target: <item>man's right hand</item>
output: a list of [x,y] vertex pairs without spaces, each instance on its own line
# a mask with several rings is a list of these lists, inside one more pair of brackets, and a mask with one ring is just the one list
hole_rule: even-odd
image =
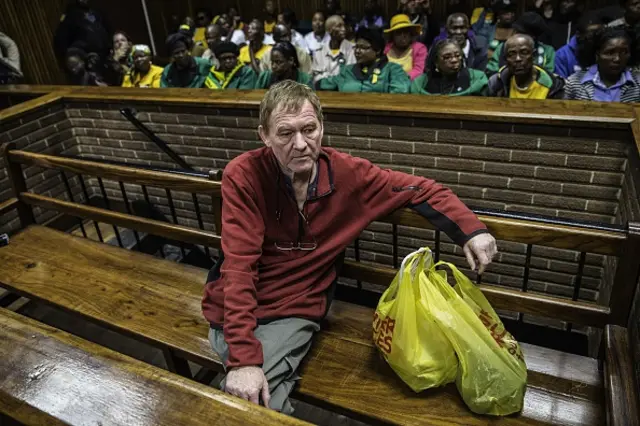
[[254,403],[259,404],[259,396],[261,395],[264,406],[269,408],[270,396],[268,382],[261,367],[255,366],[245,366],[232,369],[227,373],[225,391],[228,393]]

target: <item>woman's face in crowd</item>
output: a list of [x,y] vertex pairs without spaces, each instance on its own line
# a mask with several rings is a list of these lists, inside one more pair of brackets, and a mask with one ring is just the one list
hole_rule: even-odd
[[135,69],[140,72],[145,73],[150,69],[151,63],[151,56],[141,51],[135,51],[133,54],[133,58]]
[[234,53],[224,53],[217,58],[219,62],[220,66],[219,65],[219,70],[226,73],[232,71],[236,66],[238,62],[237,57]]
[[292,58],[287,59],[281,52],[276,50],[271,52],[271,64],[273,73],[277,76],[285,75],[291,71],[294,66],[294,62]]
[[127,38],[124,34],[120,33],[116,33],[113,37],[113,46],[114,50],[127,50],[129,47],[129,42]]
[[458,73],[462,66],[462,52],[460,48],[457,44],[449,43],[441,48],[436,59],[436,64],[441,74],[445,76],[454,75]]
[[249,42],[250,41],[255,41],[257,40],[262,41],[263,36],[262,31],[261,24],[255,20],[249,24],[249,25],[247,33]]
[[525,37],[513,37],[505,43],[505,50],[507,66],[512,75],[526,75],[532,72],[534,61],[533,57],[534,53],[534,46],[532,46],[531,40]]
[[83,74],[85,70],[85,63],[80,57],[76,56],[71,56],[66,59],[66,67],[70,74],[77,76]]
[[631,53],[628,39],[620,37],[607,40],[597,53],[596,60],[598,67],[600,73],[609,76],[618,76],[624,71],[628,64]]
[[175,48],[172,52],[172,58],[175,63],[180,69],[184,69],[189,65],[190,57],[189,51],[187,50],[186,46],[180,44],[180,46]]
[[355,49],[354,53],[358,64],[369,65],[373,63],[377,58],[377,53],[374,49],[369,41],[362,39],[356,40]]
[[413,33],[412,29],[408,28],[405,28],[394,31],[392,37],[393,43],[397,48],[402,49],[406,49],[411,45],[413,37]]
[[323,34],[325,31],[325,21],[324,14],[322,13],[316,13],[313,15],[312,24],[312,28],[314,33],[319,34]]

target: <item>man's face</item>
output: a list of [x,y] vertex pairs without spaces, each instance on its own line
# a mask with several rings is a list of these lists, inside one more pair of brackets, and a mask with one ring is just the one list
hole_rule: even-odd
[[225,15],[221,15],[217,22],[218,26],[219,24],[221,28],[221,36],[225,36],[224,37],[228,36],[231,30],[231,26],[230,19],[229,17]]
[[469,28],[469,24],[468,20],[464,17],[460,16],[455,16],[455,18],[449,19],[448,23],[447,28],[448,37],[454,40],[460,47],[464,47],[466,45]]
[[533,47],[531,41],[525,37],[515,37],[508,40],[505,45],[506,51],[506,60],[509,71],[513,75],[525,75],[531,73],[533,68]]
[[217,58],[219,62],[220,66],[219,65],[219,70],[226,73],[230,72],[234,69],[237,64],[237,56],[233,53],[224,53]]
[[263,28],[260,22],[256,20],[253,20],[249,25],[247,34],[248,36],[248,40],[251,41],[262,41],[264,37],[263,30]]
[[497,21],[496,22],[497,26],[501,27],[502,28],[510,28],[512,27],[516,17],[515,12],[507,10],[505,10],[500,13],[497,17]]
[[627,20],[636,21],[640,20],[640,0],[627,0],[625,7],[625,15],[627,18]]
[[206,35],[206,39],[208,47],[213,50],[213,49],[221,40],[221,35],[218,26],[210,26],[207,28]]
[[181,45],[173,50],[171,55],[172,59],[179,69],[183,69],[188,67],[190,60],[190,56],[188,51],[184,45]]
[[273,33],[273,37],[275,42],[277,43],[285,41],[291,42],[291,33],[288,27],[280,24],[274,28]]
[[319,155],[323,136],[323,127],[317,118],[316,113],[311,103],[306,101],[300,111],[294,112],[282,112],[277,109],[271,114],[268,129],[259,126],[259,134],[265,145],[271,148],[280,165],[287,175],[311,173]]
[[312,24],[312,28],[314,33],[319,34],[323,34],[325,31],[325,22],[324,15],[321,13],[316,13],[313,15]]
[[266,10],[267,14],[272,15],[275,13],[275,6],[273,1],[271,0],[267,0],[265,3],[265,12]]
[[331,37],[339,41],[345,40],[346,36],[346,27],[343,20],[339,22],[331,29],[330,34]]
[[210,20],[208,18],[207,14],[203,12],[199,12],[196,17],[196,23],[198,27],[205,27],[210,24]]

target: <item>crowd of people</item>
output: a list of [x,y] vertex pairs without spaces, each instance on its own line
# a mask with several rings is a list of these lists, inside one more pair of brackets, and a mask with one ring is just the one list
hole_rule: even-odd
[[532,9],[520,14],[515,0],[487,0],[481,8],[466,10],[467,1],[447,0],[447,18],[441,23],[434,17],[430,0],[399,0],[397,13],[387,19],[376,0],[366,0],[363,17],[359,19],[342,10],[340,0],[327,0],[323,9],[315,12],[311,18],[311,31],[304,34],[292,9],[277,10],[274,0],[265,0],[262,16],[244,22],[234,7],[216,15],[205,9],[198,10],[194,19],[188,18],[166,39],[166,55],[171,59],[164,68],[153,64],[153,55],[148,45],[135,44],[123,30],[111,33],[105,21],[91,9],[88,0],[73,0],[56,33],[55,43],[72,83],[84,85],[120,85],[124,87],[204,87],[212,90],[268,88],[279,81],[294,80],[318,90],[349,92],[408,93],[427,95],[476,96],[540,99],[557,98],[620,102],[640,102],[640,50],[636,39],[640,31],[640,0],[620,0],[618,5],[597,10],[586,10],[585,0],[536,0]]

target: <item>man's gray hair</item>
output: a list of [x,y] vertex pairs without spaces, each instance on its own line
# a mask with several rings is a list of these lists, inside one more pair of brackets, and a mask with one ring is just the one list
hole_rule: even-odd
[[290,80],[285,80],[274,85],[268,90],[260,104],[259,123],[265,130],[269,130],[269,122],[273,113],[277,112],[292,113],[296,113],[300,111],[307,100],[312,105],[315,111],[318,120],[322,125],[323,119],[322,108],[318,96],[309,86]]
[[519,33],[521,34],[515,34],[508,38],[506,42],[505,43],[505,50],[507,46],[507,45],[512,42],[519,38],[525,39],[531,46],[532,49],[535,49],[535,40],[529,35]]

